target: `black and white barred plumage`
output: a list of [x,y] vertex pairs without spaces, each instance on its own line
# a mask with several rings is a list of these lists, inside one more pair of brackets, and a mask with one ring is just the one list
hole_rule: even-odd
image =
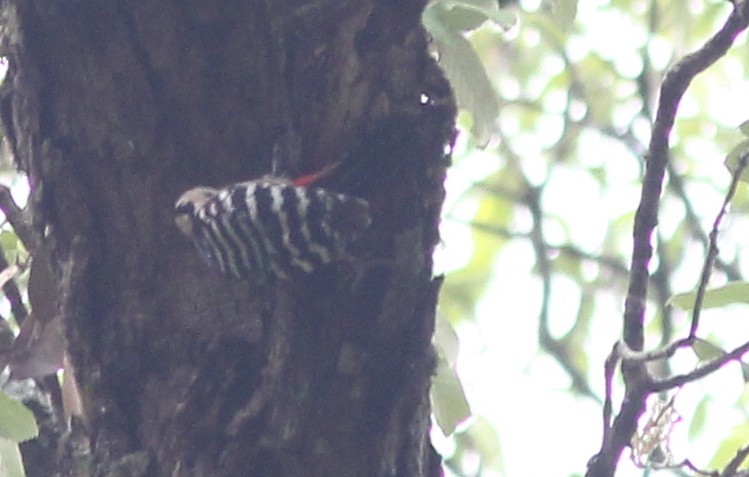
[[221,189],[198,187],[185,192],[176,203],[176,222],[181,231],[191,239],[205,262],[225,274],[239,278],[249,278],[261,283],[269,277],[288,279],[296,272],[311,273],[320,266],[346,258],[348,245],[365,231],[371,222],[368,203],[362,199],[320,188],[300,186],[271,177],[231,185]]

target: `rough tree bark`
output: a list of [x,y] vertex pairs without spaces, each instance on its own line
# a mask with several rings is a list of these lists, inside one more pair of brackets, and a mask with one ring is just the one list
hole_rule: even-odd
[[[431,277],[431,253],[438,239],[437,226],[455,111],[449,86],[429,55],[419,16],[426,0],[2,0],[3,53],[11,66],[3,87],[0,111],[5,132],[19,167],[30,176],[35,224],[51,247],[68,347],[83,395],[89,444],[62,445],[59,474],[178,476],[440,476],[439,460],[429,444],[429,379],[434,365],[430,342],[439,283]],[[219,186],[269,173],[273,148],[289,151],[284,164],[288,173],[312,172],[340,159],[356,162],[352,179],[327,185],[369,199],[375,221],[355,250],[367,268],[356,280],[348,267],[331,267],[303,281],[262,288],[211,273],[173,225],[172,206],[181,191],[196,185]]]

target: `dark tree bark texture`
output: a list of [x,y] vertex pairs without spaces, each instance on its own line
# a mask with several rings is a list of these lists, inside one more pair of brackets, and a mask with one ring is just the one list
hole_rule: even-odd
[[[60,475],[237,476],[440,476],[439,462],[429,443],[429,383],[433,365],[431,338],[439,283],[431,277],[431,255],[438,238],[437,226],[455,114],[450,89],[428,51],[419,16],[426,0],[2,0],[3,53],[11,66],[2,89],[0,116],[17,164],[30,176],[35,224],[50,242],[69,354],[76,369],[85,409],[85,440],[61,443]],[[229,279],[208,269],[173,224],[173,203],[184,190],[197,185],[219,186],[268,174],[274,149],[287,174],[308,173],[340,160],[353,165],[346,177],[333,176],[325,186],[368,199],[374,223],[354,249],[363,272],[344,265],[331,266],[305,279],[266,287]]]

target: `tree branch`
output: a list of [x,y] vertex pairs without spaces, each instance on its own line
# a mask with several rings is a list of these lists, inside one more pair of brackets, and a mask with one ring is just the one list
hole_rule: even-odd
[[657,379],[653,380],[652,391],[657,392],[668,390],[678,387],[701,378],[715,371],[731,361],[739,358],[749,351],[749,341],[733,350],[698,367],[691,372],[673,376],[665,379]]
[[39,246],[40,240],[39,234],[35,232],[31,224],[31,221],[26,210],[19,207],[14,200],[8,187],[0,185],[0,209],[5,214],[6,218],[28,251],[33,255]]
[[[630,279],[625,303],[623,341],[630,348],[637,351],[644,349],[644,316],[649,275],[648,268],[653,252],[651,238],[656,225],[665,171],[669,161],[669,138],[681,98],[694,77],[717,61],[731,46],[737,35],[746,29],[749,19],[749,1],[735,1],[733,9],[722,28],[697,51],[683,58],[667,71],[661,86],[659,101],[651,139],[646,156],[646,167],[640,202],[636,211],[633,236],[633,251],[630,270]],[[589,463],[586,475],[590,477],[612,476],[623,449],[628,445],[636,429],[638,419],[644,411],[650,383],[643,363],[624,363],[623,367],[626,388],[625,397],[620,411],[608,436],[603,441],[601,450]]]
[[632,349],[642,349],[642,328],[647,288],[648,267],[652,254],[651,236],[656,225],[665,170],[669,160],[669,136],[674,123],[679,102],[694,77],[720,59],[731,46],[736,36],[746,28],[749,21],[749,3],[745,1],[738,1],[723,27],[695,53],[686,56],[667,71],[662,84],[660,98],[651,139],[646,157],[646,169],[640,203],[636,212],[634,230],[634,245],[630,276],[630,284],[625,305],[625,324],[624,339]]

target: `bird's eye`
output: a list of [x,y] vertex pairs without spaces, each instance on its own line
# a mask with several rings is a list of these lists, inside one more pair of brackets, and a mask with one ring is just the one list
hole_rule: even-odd
[[183,214],[188,215],[192,215],[194,212],[194,206],[195,205],[190,202],[184,202],[180,203],[175,204],[175,212],[180,215]]

